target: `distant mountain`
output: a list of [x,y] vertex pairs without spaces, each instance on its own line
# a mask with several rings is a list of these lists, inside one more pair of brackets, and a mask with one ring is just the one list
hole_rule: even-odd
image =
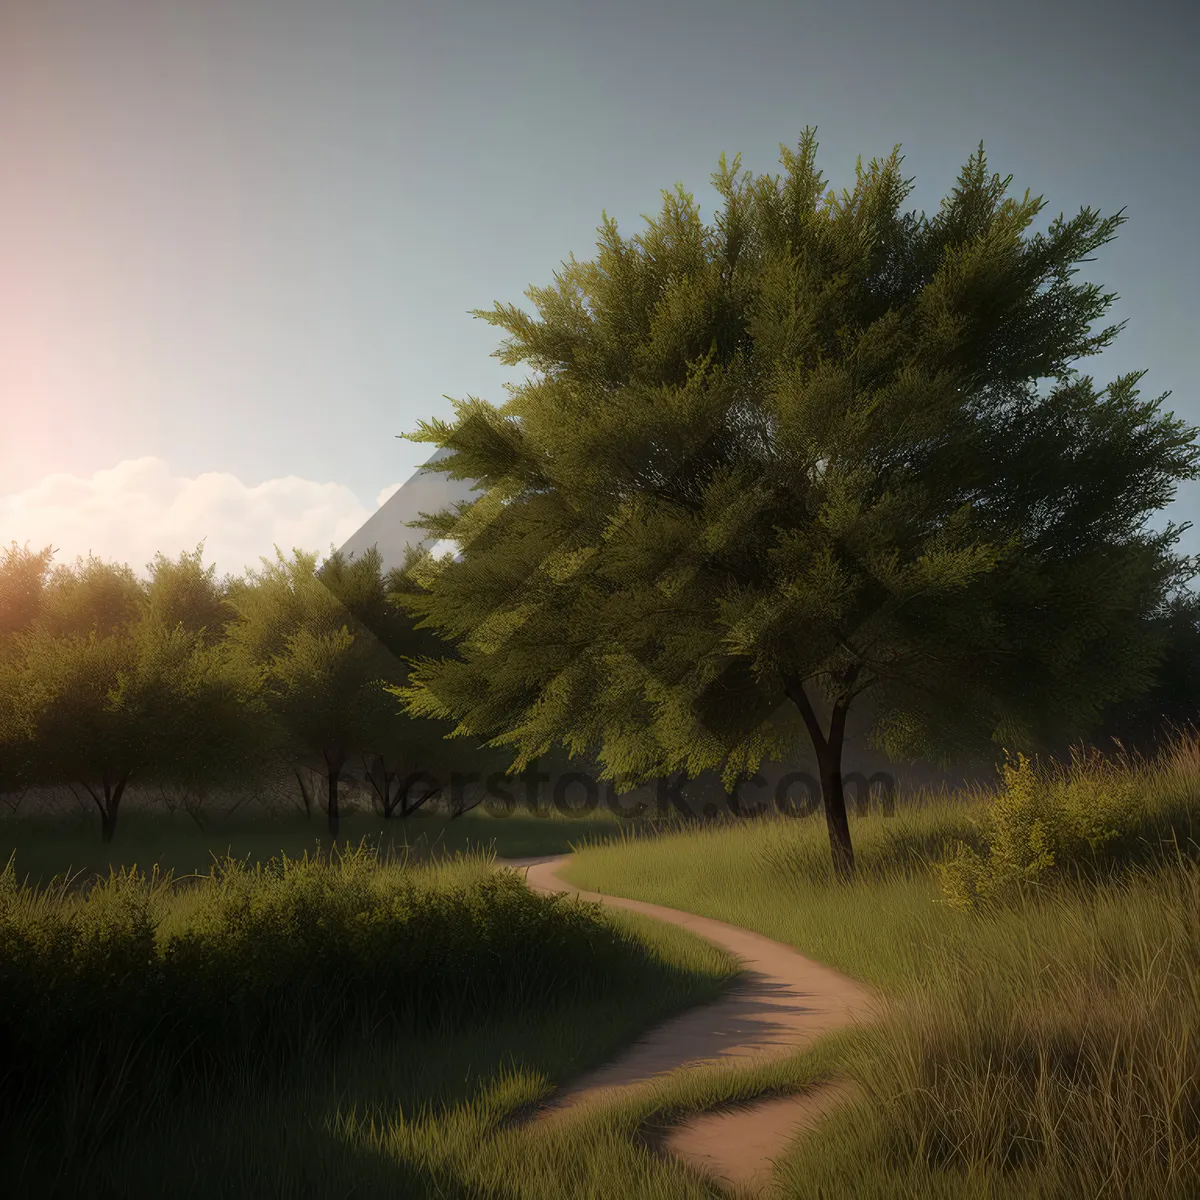
[[432,540],[423,537],[420,529],[409,528],[408,523],[417,519],[422,512],[433,513],[471,498],[472,481],[450,479],[445,473],[426,471],[429,466],[445,456],[447,451],[439,450],[373,514],[340,548],[344,554],[359,557],[374,545],[382,556],[384,572],[403,565],[406,546],[429,546]]

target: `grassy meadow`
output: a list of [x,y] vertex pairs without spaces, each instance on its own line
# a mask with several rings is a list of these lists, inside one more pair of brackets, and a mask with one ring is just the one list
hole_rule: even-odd
[[[1183,741],[1155,764],[1126,765],[1081,761],[1045,783],[1016,772],[999,798],[940,796],[902,806],[893,818],[871,816],[854,821],[860,880],[850,888],[833,883],[823,820],[773,819],[587,848],[564,874],[581,887],[645,899],[752,928],[879,987],[887,999],[882,1021],[848,1039],[830,1069],[858,1081],[863,1099],[797,1144],[775,1177],[780,1194],[795,1197],[1191,1197],[1200,1188],[1200,743]],[[1121,802],[1127,826],[1080,839],[1059,838],[1057,862],[1037,859],[1056,792],[1073,800],[1083,823]],[[959,885],[965,844],[1022,877],[1012,889],[969,902]],[[1041,817],[1004,809],[1025,788]],[[1012,850],[1014,828],[1029,844],[1023,861]],[[794,1068],[811,1075],[811,1056],[801,1056]]]
[[[670,927],[528,892],[516,871],[496,871],[481,854],[428,865],[397,865],[362,851],[250,867],[230,860],[181,886],[168,878],[126,872],[81,888],[31,888],[10,870],[0,877],[0,1030],[5,1047],[0,1177],[11,1195],[373,1196],[501,1195],[500,1180],[526,1174],[527,1151],[491,1137],[563,1079],[607,1058],[650,1022],[713,996],[735,973],[732,961],[706,943]],[[542,1194],[553,1194],[553,1161],[549,1161]]]
[[[205,832],[187,818],[130,814],[114,844],[101,847],[94,828],[6,821],[13,861],[0,884],[0,1020],[6,1074],[0,1175],[14,1195],[354,1196],[688,1200],[726,1193],[655,1149],[657,1131],[691,1114],[841,1076],[856,1080],[861,1098],[794,1144],[774,1175],[773,1194],[791,1198],[1194,1197],[1200,1179],[1200,746],[1184,739],[1153,764],[1082,759],[1055,773],[1015,767],[997,793],[914,795],[894,813],[852,818],[860,878],[850,887],[833,881],[823,819],[779,817],[637,827],[608,816],[423,817],[388,824],[402,840],[379,839],[367,813],[343,821],[347,844],[319,849],[320,824],[233,820]],[[885,998],[880,1020],[767,1067],[678,1072],[642,1093],[541,1128],[520,1119],[558,1083],[603,1060],[663,1015],[715,996],[736,971],[729,958],[674,926],[526,891],[518,873],[496,870],[492,855],[551,853],[577,848],[566,876],[580,886],[647,899],[753,928],[875,985]]]
[[454,818],[438,811],[419,811],[405,818],[384,819],[367,810],[344,815],[336,842],[330,840],[323,816],[306,817],[302,812],[203,814],[198,821],[186,812],[148,808],[123,813],[117,837],[110,843],[101,842],[95,813],[83,812],[18,814],[0,816],[0,867],[11,859],[18,878],[42,885],[63,874],[86,879],[136,867],[144,871],[173,872],[176,877],[207,873],[215,859],[233,858],[254,865],[282,855],[297,859],[306,853],[367,846],[392,862],[430,862],[465,855],[494,853],[504,858],[568,853],[575,845],[617,837],[629,822],[602,809],[585,817],[569,818],[551,808],[534,812],[524,808],[502,817],[477,809]]

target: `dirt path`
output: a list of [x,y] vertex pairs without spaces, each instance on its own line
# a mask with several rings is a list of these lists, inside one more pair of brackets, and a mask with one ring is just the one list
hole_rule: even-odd
[[[570,856],[498,860],[496,865],[525,868],[529,887],[547,893],[570,893],[681,926],[734,954],[743,963],[743,976],[717,1000],[666,1020],[624,1049],[613,1061],[572,1081],[548,1102],[541,1120],[600,1099],[611,1098],[682,1066],[718,1063],[740,1066],[786,1057],[839,1027],[872,1017],[874,996],[866,987],[780,943],[724,922],[641,901],[580,890],[558,878],[557,872]],[[794,1096],[769,1098],[735,1109],[698,1115],[667,1133],[665,1147],[692,1165],[742,1193],[758,1193],[770,1178],[772,1163],[799,1130],[813,1126],[829,1108],[850,1096],[848,1085],[830,1083]]]

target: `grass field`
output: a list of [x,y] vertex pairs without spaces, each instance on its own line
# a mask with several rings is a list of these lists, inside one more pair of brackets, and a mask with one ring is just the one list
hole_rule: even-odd
[[[4,1139],[0,1167],[6,1195],[371,1196],[502,1195],[516,1174],[549,1196],[561,1161],[551,1145],[538,1160],[523,1133],[497,1137],[501,1124],[548,1092],[553,1083],[605,1059],[653,1020],[716,994],[735,970],[727,956],[682,931],[573,902],[534,896],[513,872],[496,873],[481,855],[432,866],[383,866],[362,853],[253,871],[231,864],[181,891],[164,880],[120,877],[88,890],[31,890],[7,874],[0,889],[0,1028],[5,1042]],[[603,1176],[605,1155],[571,1156]],[[681,1175],[642,1152],[646,1171]]]
[[[1085,765],[1076,781],[1085,817],[1106,814],[1113,778],[1136,791],[1131,830],[1075,861],[1066,856],[1016,893],[957,907],[938,867],[956,861],[957,844],[1012,851],[982,818],[1003,809],[1024,837],[1021,812],[980,796],[937,797],[852,822],[861,876],[851,888],[833,882],[823,821],[767,817],[700,827],[636,830],[609,817],[426,818],[422,832],[336,862],[254,871],[279,848],[316,845],[320,823],[210,829],[128,820],[112,847],[100,846],[93,826],[14,825],[15,864],[49,873],[117,861],[200,867],[227,848],[245,860],[174,887],[160,880],[114,881],[101,888],[21,888],[15,869],[5,877],[2,961],[40,984],[23,992],[0,978],[5,1034],[49,1025],[44,997],[75,973],[74,1025],[27,1052],[35,1103],[21,1104],[0,1158],[0,1177],[15,1195],[349,1196],[689,1200],[723,1193],[651,1148],[653,1131],[689,1114],[847,1074],[859,1083],[863,1099],[796,1144],[776,1172],[776,1193],[797,1198],[1192,1198],[1200,1184],[1200,746],[1181,743],[1170,760],[1108,774]],[[680,930],[638,917],[527,895],[514,877],[497,889],[485,846],[509,855],[557,852],[581,846],[566,876],[577,885],[651,900],[756,929],[877,986],[888,998],[883,1020],[763,1069],[691,1071],[666,1078],[648,1092],[542,1129],[515,1120],[558,1082],[605,1058],[657,1017],[711,996],[731,978],[728,959]],[[127,1068],[117,1027],[107,1057],[70,1052],[86,1030],[111,1025],[124,982],[173,945],[176,964],[118,1005],[160,1050]],[[186,1056],[168,1027],[183,1011],[200,1015],[207,1054]],[[346,819],[347,841],[371,835],[371,817]],[[127,1072],[125,1101],[103,1091]],[[140,958],[121,954],[150,930]],[[1036,809],[1052,811],[1051,796],[1029,793]]]
[[[123,815],[116,839],[107,845],[100,840],[97,816],[86,813],[0,817],[0,868],[12,858],[17,877],[40,885],[67,873],[88,878],[135,866],[147,872],[156,866],[179,876],[208,872],[214,858],[231,857],[253,863],[265,862],[283,853],[292,857],[332,848],[323,816],[296,813],[206,818],[201,826],[184,812],[132,811]],[[537,816],[521,809],[508,816],[493,816],[476,809],[456,818],[421,811],[405,819],[385,820],[370,813],[353,813],[342,818],[337,845],[345,849],[365,842],[383,857],[403,861],[424,861],[464,854],[493,852],[502,858],[567,853],[577,844],[617,836],[629,823],[603,810],[585,817],[569,818],[551,809]]]
[[823,821],[768,820],[586,849],[564,875],[579,886],[653,901],[750,927],[879,986],[889,998],[885,1021],[847,1043],[841,1069],[860,1083],[864,1100],[799,1144],[777,1175],[782,1194],[797,1197],[1192,1197],[1200,1192],[1200,747],[1184,745],[1169,760],[1133,773],[1143,804],[1138,829],[1119,854],[1079,872],[1054,872],[1015,899],[972,912],[949,905],[933,864],[948,860],[958,840],[980,844],[979,810],[954,802],[932,803],[854,822],[861,878],[853,888],[833,884]]

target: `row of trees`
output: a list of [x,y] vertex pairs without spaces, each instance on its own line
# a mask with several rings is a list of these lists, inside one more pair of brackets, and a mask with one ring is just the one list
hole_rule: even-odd
[[[142,580],[127,567],[94,559],[54,567],[51,549],[34,552],[13,544],[0,554],[0,793],[63,785],[91,799],[99,813],[104,841],[113,839],[123,796],[131,783],[195,796],[222,786],[244,791],[284,769],[293,776],[307,812],[318,806],[311,780],[323,778],[330,833],[338,835],[340,787],[350,778],[365,780],[383,817],[407,817],[438,795],[454,770],[486,777],[504,771],[512,758],[469,739],[447,740],[448,722],[413,715],[399,698],[411,687],[412,662],[430,667],[447,648],[405,611],[433,594],[403,570],[384,574],[375,551],[355,561],[334,553],[318,567],[316,555],[294,552],[240,578],[218,578],[199,548],[172,561],[159,553]],[[1162,730],[1200,716],[1200,603],[1179,594],[1156,616],[1154,632],[1167,649],[1152,684],[1136,701],[1107,712],[1096,733],[1148,746]]]
[[95,803],[105,840],[113,838],[123,797],[130,785],[194,791],[251,785],[287,764],[310,807],[312,771],[324,778],[330,832],[339,830],[339,791],[348,772],[361,766],[384,815],[406,814],[434,795],[452,756],[498,761],[467,742],[446,742],[447,723],[405,715],[392,690],[407,683],[409,658],[429,653],[437,644],[387,596],[398,587],[399,572],[384,575],[377,552],[350,561],[335,553],[318,565],[316,554],[278,555],[244,578],[218,578],[199,548],[172,561],[160,553],[143,579],[126,566],[91,559],[55,566],[50,548],[37,552],[12,544],[0,559],[0,791],[66,785]]

